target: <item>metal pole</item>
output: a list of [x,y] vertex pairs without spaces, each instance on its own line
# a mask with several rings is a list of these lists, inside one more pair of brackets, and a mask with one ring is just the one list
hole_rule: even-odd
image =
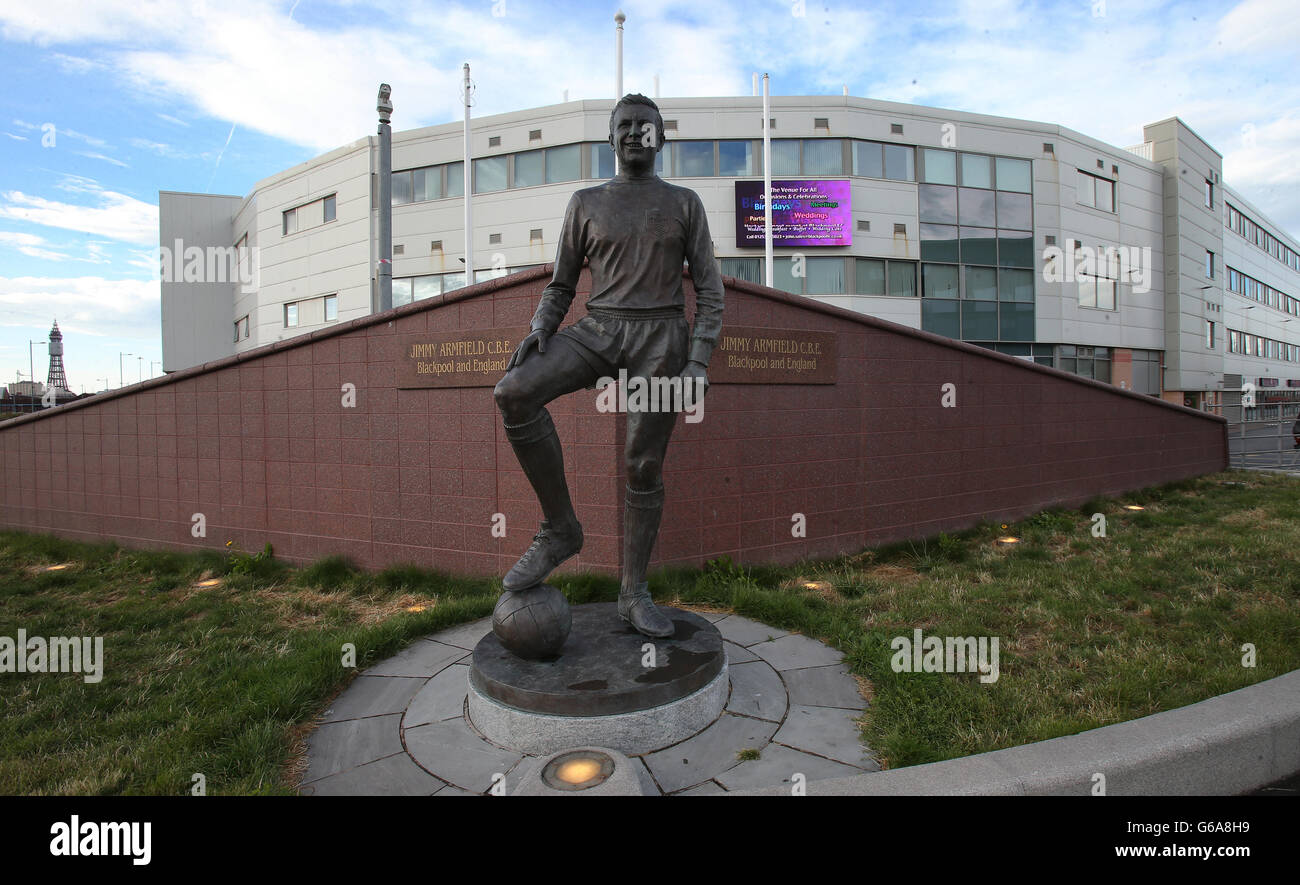
[[774,288],[774,263],[772,225],[772,198],[770,120],[770,97],[769,74],[763,73],[763,118],[762,122],[763,142],[764,196],[765,283],[770,288]]
[[620,8],[614,18],[616,26],[616,100],[623,96],[623,24],[627,17]]
[[464,254],[466,278],[466,285],[471,285],[475,282],[472,207],[471,193],[472,189],[471,147],[471,108],[472,92],[469,63],[464,63],[463,70],[464,129],[463,161],[464,235]]
[[378,310],[382,312],[392,308],[392,183],[391,114],[393,108],[390,100],[391,86],[381,83],[377,106],[379,117],[378,136],[379,140],[378,255],[377,268]]

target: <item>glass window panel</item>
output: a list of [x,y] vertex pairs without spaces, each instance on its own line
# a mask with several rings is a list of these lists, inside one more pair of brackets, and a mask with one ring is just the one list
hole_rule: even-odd
[[747,176],[756,174],[753,159],[753,143],[749,141],[719,141],[718,145],[719,149],[719,174],[723,176]]
[[1077,368],[1077,360],[1070,358],[1063,358],[1058,361],[1058,365],[1057,367],[1063,371],[1074,373]]
[[890,261],[888,265],[889,295],[897,297],[916,297],[916,264],[912,262],[906,262]]
[[1116,297],[1115,290],[1115,281],[1108,279],[1099,279],[1096,281],[1097,289],[1097,307],[1101,309],[1110,310],[1114,310]]
[[412,282],[410,278],[396,278],[392,280],[393,300],[393,306],[395,307],[410,303],[412,300]]
[[995,194],[989,191],[962,187],[959,191],[959,222],[964,225],[970,225],[988,227],[996,227],[995,212]]
[[297,303],[285,304],[285,327],[296,327],[298,324],[298,307]]
[[843,175],[843,166],[842,143],[841,139],[808,139],[803,141],[803,175]]
[[807,284],[805,294],[843,294],[845,290],[845,259],[837,257],[806,258]]
[[514,158],[514,187],[527,187],[540,185],[544,183],[543,163],[543,151],[539,150],[517,153]]
[[875,178],[883,178],[882,144],[875,142],[856,141],[854,145],[853,175]]
[[445,165],[446,186],[445,197],[458,197],[464,195],[464,165],[462,161]]
[[1078,280],[1078,303],[1080,307],[1093,308],[1097,307],[1096,298],[1096,281],[1090,278]]
[[1095,183],[1096,203],[1096,208],[1109,212],[1114,210],[1114,182],[1107,180],[1098,178]]
[[995,229],[963,227],[960,230],[960,260],[965,264],[972,264],[995,265],[997,261],[997,242]]
[[1031,302],[1027,304],[1015,303],[1001,303],[999,307],[1000,339],[1010,341],[1032,341],[1035,335],[1034,312],[1034,306]]
[[1034,299],[1034,273],[1029,270],[1017,270],[1001,269],[999,273],[999,300],[1012,302],[1033,303]]
[[923,149],[923,169],[924,181],[928,183],[947,185],[956,185],[956,154],[950,151],[930,149]]
[[921,222],[928,222],[952,224],[957,223],[957,191],[956,187],[928,184],[923,184],[918,187],[919,218]]
[[580,160],[581,156],[580,145],[573,144],[547,149],[546,154],[546,183],[555,183],[571,181],[580,179]]
[[466,276],[464,272],[458,273],[450,273],[441,275],[442,283],[442,292],[446,293],[464,287]]
[[[443,177],[444,171],[443,167],[437,166],[422,170],[424,179],[423,200],[430,200],[440,199],[444,196],[443,187]],[[420,193],[417,189],[415,197],[420,198]],[[458,167],[458,173],[462,167]]]
[[858,294],[878,296],[885,294],[885,261],[876,259],[856,259],[856,290]]
[[960,338],[960,324],[959,303],[955,301],[937,300],[923,300],[921,305],[922,309],[922,330],[953,338]]
[[998,262],[1001,266],[1034,268],[1034,260],[1032,234],[1030,231],[1020,231],[998,230]]
[[337,321],[337,296],[331,295],[324,298],[324,312],[326,321]]
[[1085,378],[1093,378],[1093,374],[1094,361],[1090,359],[1080,359],[1077,361],[1076,374]]
[[791,139],[777,139],[771,141],[772,176],[801,174],[800,161],[800,141]]
[[412,300],[417,301],[437,296],[442,293],[441,281],[438,276],[423,276],[412,279]]
[[1028,193],[1032,192],[1032,169],[1030,161],[1010,158],[996,158],[996,185],[998,189]]
[[605,179],[612,178],[614,174],[614,154],[608,142],[596,143],[591,144],[592,160],[592,178]]
[[921,258],[927,260],[950,261],[957,262],[958,255],[957,227],[953,226],[921,223],[920,228],[920,246]]
[[992,301],[997,300],[997,272],[995,268],[965,267],[965,298],[969,300]]
[[1091,206],[1095,206],[1096,202],[1095,191],[1095,177],[1081,171],[1077,171],[1076,186],[1076,197],[1077,201],[1080,205]]
[[323,219],[325,223],[336,220],[336,196],[331,195],[325,198],[323,202]]
[[1029,195],[1016,193],[1005,193],[999,192],[996,196],[997,225],[1005,228],[1032,229],[1032,200]]
[[953,265],[922,264],[923,298],[939,298],[954,299],[958,298],[958,267]]
[[391,179],[391,205],[402,205],[411,202],[411,171],[393,172]]
[[677,157],[676,175],[683,177],[705,177],[714,175],[714,162],[713,158],[714,150],[712,141],[687,141],[685,142],[675,142]]
[[983,188],[992,188],[992,166],[990,157],[979,155],[962,153],[961,158],[961,167],[962,185],[966,187]]
[[998,306],[996,302],[984,302],[968,301],[961,304],[961,337],[966,340],[992,341],[998,338]]
[[722,258],[721,263],[721,274],[749,282],[758,283],[763,283],[762,259],[754,258]]
[[1095,374],[1095,379],[1106,383],[1111,383],[1111,365],[1109,361],[1097,360],[1094,364]]
[[499,191],[506,188],[507,181],[506,176],[507,156],[501,156],[482,158],[473,160],[474,186],[474,193],[487,193]]
[[895,180],[915,181],[915,156],[913,147],[891,144],[883,145],[885,178]]
[[800,276],[794,276],[796,267],[791,257],[775,257],[773,271],[773,283],[775,288],[796,294],[803,294],[804,279]]

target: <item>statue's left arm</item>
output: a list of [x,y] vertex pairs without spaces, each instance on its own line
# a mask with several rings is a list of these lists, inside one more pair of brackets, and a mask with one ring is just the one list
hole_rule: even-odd
[[697,296],[694,325],[688,360],[706,368],[719,338],[722,322],[724,295],[721,277],[715,257],[704,206],[698,195],[692,191],[688,219],[686,255]]

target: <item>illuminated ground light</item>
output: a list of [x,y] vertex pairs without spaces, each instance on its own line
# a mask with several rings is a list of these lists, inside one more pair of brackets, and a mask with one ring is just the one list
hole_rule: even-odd
[[822,592],[832,589],[830,582],[820,581],[804,581],[801,586],[806,589]]
[[1000,545],[1014,545],[1020,542],[1019,538],[1012,536],[1004,536],[996,539],[996,543]]
[[583,750],[565,753],[557,757],[547,764],[542,774],[543,781],[549,786],[555,789],[569,791],[579,791],[589,789],[604,783],[614,772],[614,760],[604,753]]
[[72,564],[57,564],[44,567],[39,570],[43,572],[58,572],[72,567]]
[[222,582],[219,578],[215,578],[210,579],[198,582],[195,586],[202,588],[210,588],[220,586]]
[[416,613],[423,612],[426,607],[422,605],[413,605],[405,608],[405,611],[409,613]]
[[1140,505],[1125,505],[1124,509],[1131,511],[1143,511],[1146,509]]

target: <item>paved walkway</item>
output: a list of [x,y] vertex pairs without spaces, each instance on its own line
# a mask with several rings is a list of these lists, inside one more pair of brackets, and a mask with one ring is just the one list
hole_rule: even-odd
[[[819,642],[735,615],[699,612],[719,628],[728,657],[731,692],[724,713],[709,726],[681,743],[633,759],[647,768],[660,793],[680,795],[714,794],[860,775],[880,768],[861,741],[856,720],[867,706],[837,651]],[[492,744],[476,732],[466,716],[469,665],[474,644],[490,630],[490,618],[436,633],[359,675],[324,714],[322,723],[308,739],[308,768],[299,791],[305,795],[485,795],[504,777],[505,792],[511,792],[525,754]],[[758,759],[739,757],[746,751],[758,750]]]

